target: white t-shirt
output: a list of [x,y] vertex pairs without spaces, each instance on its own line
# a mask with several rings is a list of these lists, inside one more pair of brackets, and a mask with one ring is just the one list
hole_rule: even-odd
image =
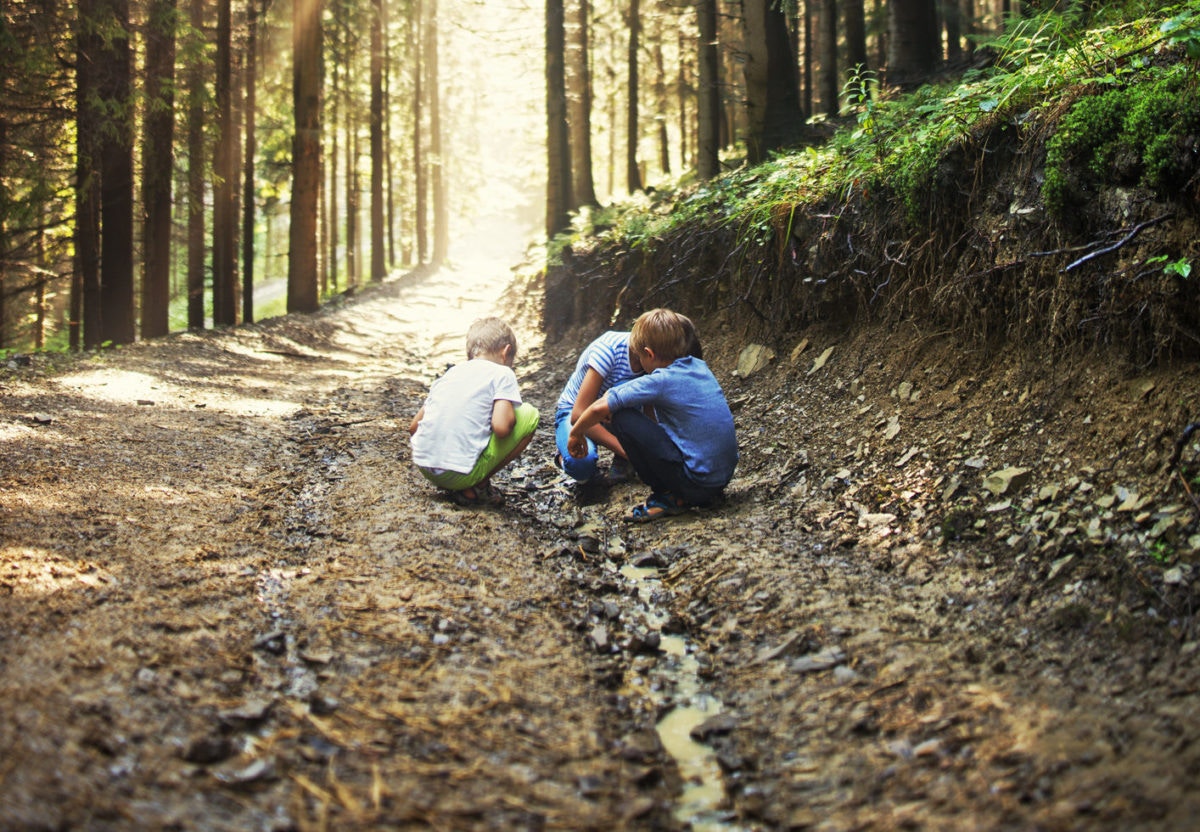
[[432,384],[424,405],[425,413],[411,439],[413,463],[423,468],[469,473],[486,447],[492,433],[491,419],[495,400],[508,400],[516,407],[522,401],[516,376],[511,368],[484,358],[476,358],[454,366]]

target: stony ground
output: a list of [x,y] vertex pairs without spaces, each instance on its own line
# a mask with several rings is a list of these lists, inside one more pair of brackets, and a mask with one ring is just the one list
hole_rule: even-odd
[[[761,369],[734,331],[706,321],[704,345],[736,411],[743,459],[724,506],[659,523],[632,527],[620,518],[645,492],[634,483],[603,491],[571,487],[554,469],[548,428],[500,483],[509,500],[502,510],[463,510],[438,497],[409,464],[406,426],[435,373],[458,357],[465,325],[494,305],[448,275],[394,281],[317,315],[159,341],[73,361],[44,357],[0,371],[0,821],[4,829],[316,830],[321,829],[1191,829],[1200,806],[1200,677],[1193,563],[1200,557],[1197,436],[1186,431],[1200,416],[1196,366],[1132,373],[1107,357],[1052,362],[893,332],[784,334]],[[545,346],[523,286],[493,304],[521,325],[521,383],[549,425],[556,394],[588,332]],[[702,744],[679,753],[666,725],[676,714]]]

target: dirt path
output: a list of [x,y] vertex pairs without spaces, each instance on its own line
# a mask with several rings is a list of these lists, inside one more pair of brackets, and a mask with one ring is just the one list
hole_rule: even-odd
[[[44,374],[41,363],[0,376],[0,827],[18,829],[678,829],[859,829],[1188,829],[1199,807],[1200,715],[1190,566],[1196,522],[1178,491],[1161,490],[1131,511],[1101,500],[1118,486],[1150,495],[1144,455],[1170,446],[1180,414],[1197,404],[1186,373],[1155,379],[1154,392],[1135,399],[1041,395],[1034,410],[1016,377],[964,377],[953,353],[921,355],[925,399],[894,399],[899,373],[886,362],[912,345],[844,341],[833,370],[812,374],[810,353],[746,379],[733,376],[739,343],[715,328],[706,348],[736,407],[744,458],[725,507],[666,523],[628,528],[619,518],[641,491],[578,492],[556,475],[547,429],[502,484],[510,503],[503,511],[466,511],[437,498],[409,465],[406,426],[435,372],[458,357],[464,328],[492,299],[467,300],[453,275],[420,282],[396,281],[319,315],[135,346]],[[504,305],[521,324],[519,376],[546,423],[573,356],[549,356],[511,297]],[[1003,506],[971,481],[950,487],[982,457],[987,470],[1026,463],[1039,480]],[[1146,566],[1147,531],[1170,516],[1179,575]],[[704,744],[677,763],[654,725],[674,712]],[[1126,462],[1104,468],[1116,441],[1134,447]],[[1086,442],[1068,428],[1095,414]],[[897,447],[887,427],[898,412],[904,428]]]

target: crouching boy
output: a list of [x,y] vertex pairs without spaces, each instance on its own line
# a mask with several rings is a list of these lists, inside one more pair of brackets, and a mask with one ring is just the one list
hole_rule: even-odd
[[586,431],[598,422],[607,421],[610,432],[617,437],[636,473],[652,490],[646,502],[633,508],[627,519],[640,523],[680,514],[695,506],[706,506],[718,498],[731,479],[739,457],[733,417],[718,381],[701,358],[687,354],[693,349],[694,331],[688,318],[666,309],[655,309],[642,314],[633,324],[629,344],[631,363],[639,363],[646,374],[611,389],[589,406],[571,427],[567,448],[574,458],[587,454]]
[[503,505],[504,496],[491,485],[491,476],[518,457],[528,445],[539,422],[539,413],[533,406],[523,402],[513,367],[517,351],[516,335],[502,319],[491,317],[475,321],[467,332],[467,361],[451,368],[431,385],[427,399],[410,424],[412,457],[420,472],[434,485],[447,491],[457,505]]

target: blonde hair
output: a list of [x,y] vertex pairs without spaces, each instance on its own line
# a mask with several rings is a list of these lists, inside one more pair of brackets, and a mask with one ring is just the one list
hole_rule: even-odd
[[691,346],[690,329],[694,332],[694,328],[688,326],[691,322],[682,316],[668,309],[659,308],[645,312],[636,319],[632,327],[629,344],[630,351],[635,354],[640,353],[644,347],[651,349],[657,358],[669,363],[688,353]]
[[468,330],[466,339],[467,357],[472,359],[482,355],[492,355],[500,353],[505,346],[510,346],[514,359],[517,352],[517,343],[515,334],[509,325],[499,317],[488,317],[475,320]]

